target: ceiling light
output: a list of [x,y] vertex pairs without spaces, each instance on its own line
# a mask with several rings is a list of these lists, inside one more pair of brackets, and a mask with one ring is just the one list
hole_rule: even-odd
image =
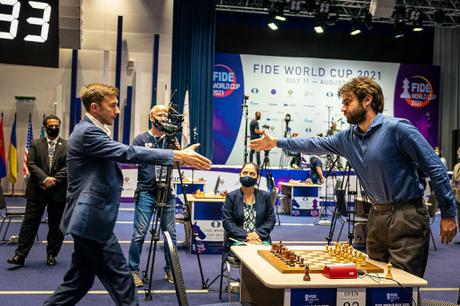
[[286,17],[285,17],[281,15],[277,15],[276,14],[275,19],[281,21],[286,21]]
[[273,21],[268,23],[268,27],[272,30],[277,30],[278,28],[278,26]]
[[321,34],[325,32],[324,31],[323,26],[319,25],[318,25],[314,27],[314,29],[317,34]]
[[354,36],[360,34],[361,32],[360,28],[359,27],[360,23],[360,19],[358,18],[353,18],[352,21],[352,32],[351,30],[350,35]]

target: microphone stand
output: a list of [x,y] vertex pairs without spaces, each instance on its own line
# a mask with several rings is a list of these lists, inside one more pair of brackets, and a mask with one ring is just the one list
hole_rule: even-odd
[[[192,130],[192,136],[193,142],[191,143],[197,143],[197,139],[198,135],[197,129],[195,126]],[[194,190],[194,168],[192,168],[192,179],[191,177],[192,181],[192,190]]]
[[245,127],[244,146],[244,155],[243,164],[247,163],[248,155],[248,106],[247,101],[249,97],[248,95],[243,95],[243,99],[242,106],[245,118]]

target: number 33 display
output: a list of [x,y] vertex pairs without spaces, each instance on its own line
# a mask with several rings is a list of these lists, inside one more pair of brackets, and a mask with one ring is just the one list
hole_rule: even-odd
[[58,67],[59,43],[58,12],[59,7],[58,0],[46,1],[29,1],[7,0],[0,0],[0,62],[4,63],[30,65],[53,67]]

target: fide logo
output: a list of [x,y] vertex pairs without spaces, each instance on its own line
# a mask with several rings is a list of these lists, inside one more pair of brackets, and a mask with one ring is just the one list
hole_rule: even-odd
[[221,64],[217,64],[214,66],[213,81],[213,96],[217,98],[224,98],[232,94],[234,90],[240,89],[240,85],[237,81],[237,76],[231,68],[226,65]]
[[221,222],[219,221],[212,221],[211,223],[211,227],[216,228],[220,228],[221,226]]
[[402,82],[402,92],[400,98],[405,100],[411,107],[418,108],[422,108],[428,105],[428,104],[437,97],[433,93],[433,88],[431,82],[425,77],[420,75],[416,75],[409,78],[405,78]]

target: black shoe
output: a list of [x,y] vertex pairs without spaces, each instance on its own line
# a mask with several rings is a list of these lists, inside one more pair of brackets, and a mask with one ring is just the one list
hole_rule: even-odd
[[56,257],[52,255],[48,255],[47,260],[47,265],[50,266],[55,266],[57,263]]
[[15,255],[12,257],[7,259],[7,263],[15,265],[23,266],[25,262],[25,257],[19,256],[20,255]]

